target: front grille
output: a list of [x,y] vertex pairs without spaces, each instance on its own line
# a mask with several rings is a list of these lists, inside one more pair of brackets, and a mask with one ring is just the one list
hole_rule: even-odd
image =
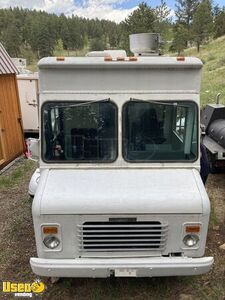
[[162,250],[165,248],[168,228],[167,224],[163,224],[157,221],[130,221],[122,222],[124,221],[112,222],[86,222],[81,225],[78,225],[78,233],[79,245],[80,251],[85,252],[93,252],[116,251],[135,251]]

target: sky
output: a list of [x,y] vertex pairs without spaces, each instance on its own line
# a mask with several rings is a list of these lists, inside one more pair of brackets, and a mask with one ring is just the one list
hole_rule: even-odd
[[[21,7],[30,9],[43,10],[49,13],[54,13],[59,14],[63,13],[67,16],[71,16],[72,14],[88,18],[93,18],[106,19],[114,21],[118,23],[123,20],[136,9],[139,4],[144,1],[132,0],[0,0],[0,8]],[[171,10],[170,16],[174,17],[175,0],[165,0],[168,6]],[[154,7],[160,4],[160,0],[144,0],[148,4],[152,7]],[[225,5],[225,0],[214,0],[214,4],[218,4],[221,6]]]

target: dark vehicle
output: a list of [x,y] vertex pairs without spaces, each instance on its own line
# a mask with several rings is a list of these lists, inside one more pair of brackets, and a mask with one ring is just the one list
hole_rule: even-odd
[[208,104],[204,109],[201,116],[201,126],[203,131],[203,135],[202,142],[205,147],[207,151],[210,168],[210,173],[215,173],[219,171],[225,171],[225,105],[219,103],[220,94],[218,94],[216,98],[216,104]]

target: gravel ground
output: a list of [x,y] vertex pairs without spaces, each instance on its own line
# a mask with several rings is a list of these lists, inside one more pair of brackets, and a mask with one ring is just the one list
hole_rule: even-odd
[[[180,300],[203,299],[213,299],[225,300],[225,250],[221,250],[219,246],[225,243],[225,174],[210,175],[207,185],[207,189],[212,205],[212,209],[210,225],[206,251],[206,255],[213,255],[215,259],[215,264],[212,270],[207,274],[195,277],[148,278],[120,278],[98,279],[61,279],[58,283],[52,284],[49,279],[42,278],[46,285],[46,291],[37,298],[57,300],[60,299],[66,300],[73,299],[125,299],[175,299]],[[31,207],[32,201],[27,194],[28,183],[31,175],[35,168],[34,163],[26,160],[20,160],[0,177],[0,279],[5,281],[24,282],[32,282],[37,278],[32,272],[29,265],[29,258],[36,255],[35,245],[31,212]],[[0,292],[0,299],[16,299],[11,295],[7,295]]]

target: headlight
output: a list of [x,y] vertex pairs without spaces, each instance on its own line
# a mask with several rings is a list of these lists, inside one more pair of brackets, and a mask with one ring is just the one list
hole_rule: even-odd
[[58,238],[54,236],[48,236],[44,238],[43,242],[46,247],[50,249],[54,249],[59,246],[60,242]]
[[191,247],[195,246],[198,242],[199,241],[199,237],[196,235],[193,234],[189,234],[187,235],[183,238],[183,242],[187,247]]

